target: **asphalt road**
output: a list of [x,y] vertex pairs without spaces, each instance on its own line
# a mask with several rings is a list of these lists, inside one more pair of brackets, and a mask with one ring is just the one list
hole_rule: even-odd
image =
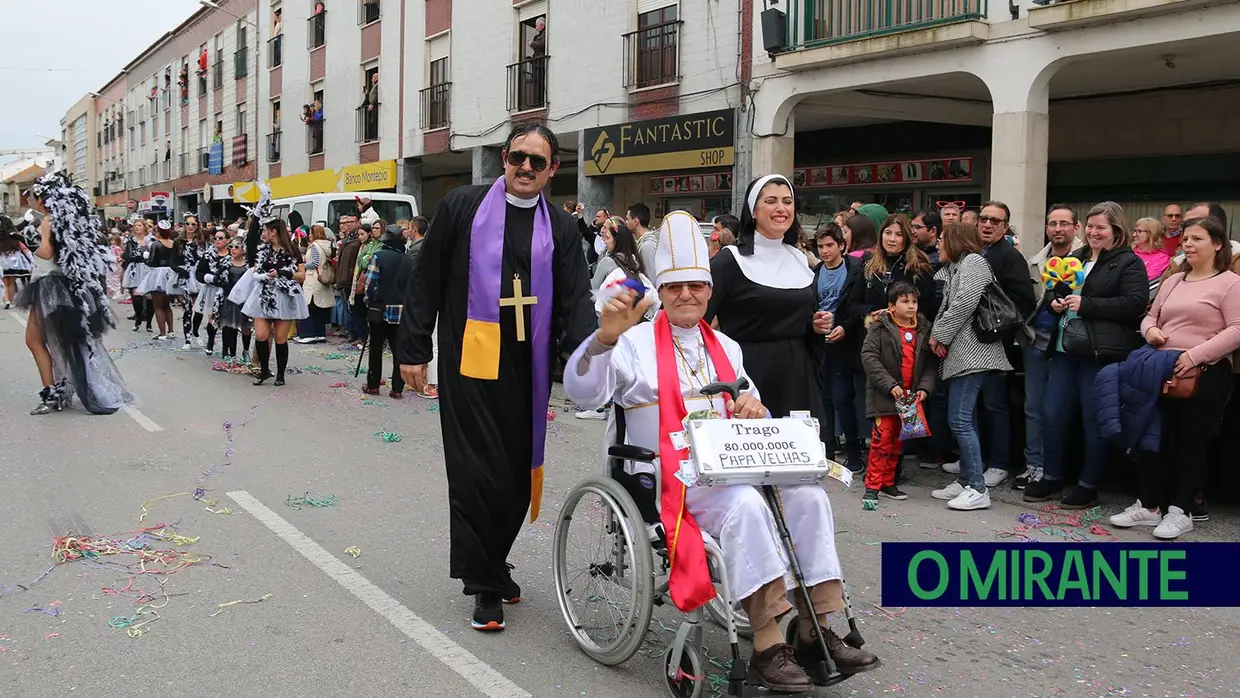
[[[659,658],[679,615],[660,608],[643,652],[619,668],[602,668],[580,652],[568,635],[550,586],[553,516],[575,482],[596,471],[603,424],[561,412],[550,426],[544,516],[521,533],[512,560],[525,591],[522,604],[508,609],[508,631],[484,636],[467,626],[473,603],[447,575],[446,491],[438,417],[429,401],[363,397],[352,374],[357,355],[333,346],[293,347],[291,364],[301,369],[283,388],[253,387],[247,377],[215,372],[200,351],[180,353],[124,326],[108,337],[118,364],[141,401],[140,413],[95,417],[76,410],[38,418],[27,415],[38,387],[18,314],[0,311],[0,644],[0,696],[117,696],[141,693],[184,696],[584,696],[626,698],[664,695]],[[1232,609],[908,609],[881,606],[879,541],[998,540],[1018,532],[1018,495],[1007,488],[989,512],[953,513],[928,496],[949,477],[912,468],[911,500],[862,512],[859,489],[830,484],[841,556],[864,635],[884,665],[817,696],[1239,696],[1240,611]],[[113,555],[52,565],[53,536],[85,533],[129,540],[138,528],[157,525],[194,541],[156,542],[199,561],[165,577],[127,572]],[[1236,540],[1235,518],[1218,511],[1189,540]],[[337,496],[335,506],[292,508],[285,500],[306,494]],[[152,613],[133,618],[142,601],[158,607],[158,619],[131,631],[109,625],[153,620]],[[723,633],[712,628],[707,639],[714,657],[727,656]],[[214,514],[191,494],[199,487],[216,505]],[[1088,541],[1106,539],[1082,527],[1071,530]],[[392,444],[374,434],[385,430],[404,437]],[[1056,539],[1035,529],[1026,535]]]

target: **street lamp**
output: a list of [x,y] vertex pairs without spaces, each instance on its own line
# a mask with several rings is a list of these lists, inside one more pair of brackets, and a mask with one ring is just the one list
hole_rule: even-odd
[[255,150],[256,180],[258,175],[258,161],[261,150],[260,143],[259,96],[258,70],[261,63],[261,33],[258,25],[244,17],[222,8],[219,3],[214,0],[199,0],[200,5],[207,8],[220,11],[237,20],[245,23],[254,28],[256,55],[254,67],[255,102],[252,106],[255,122]]

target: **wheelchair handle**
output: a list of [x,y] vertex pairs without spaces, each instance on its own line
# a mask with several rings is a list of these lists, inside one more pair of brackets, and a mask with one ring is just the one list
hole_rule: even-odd
[[727,394],[732,400],[736,400],[742,393],[750,387],[749,381],[744,377],[740,377],[735,381],[730,383],[720,382],[711,383],[701,388],[700,393],[708,397],[720,394]]

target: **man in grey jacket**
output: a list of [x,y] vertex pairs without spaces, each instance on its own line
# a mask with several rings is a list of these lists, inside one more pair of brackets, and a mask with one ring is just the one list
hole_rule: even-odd
[[416,263],[425,234],[429,226],[429,220],[421,216],[417,216],[410,220],[409,225],[405,232],[407,240],[405,252]]

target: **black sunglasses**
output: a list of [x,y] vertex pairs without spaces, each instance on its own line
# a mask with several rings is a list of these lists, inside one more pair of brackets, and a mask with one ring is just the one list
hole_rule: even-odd
[[528,158],[531,169],[537,172],[541,172],[546,169],[549,163],[546,157],[539,155],[528,154],[524,152],[515,150],[508,151],[506,159],[508,164],[514,167],[521,167]]

